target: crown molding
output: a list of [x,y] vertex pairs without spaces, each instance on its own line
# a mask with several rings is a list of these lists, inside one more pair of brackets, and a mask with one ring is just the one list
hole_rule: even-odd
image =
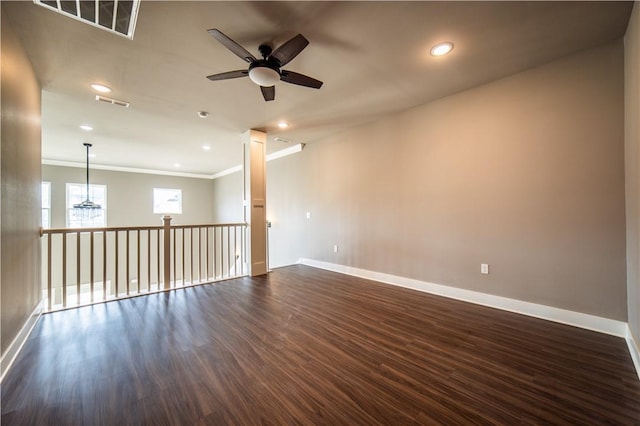
[[[107,165],[97,164],[92,164],[91,169],[112,171],[121,172],[149,174],[204,179],[216,179],[242,170],[242,165],[238,165],[213,174],[203,174],[180,172],[160,170]],[[303,142],[290,147],[274,152],[266,156],[266,161],[270,161],[288,156],[302,151],[304,147]],[[42,158],[41,164],[46,165],[81,168],[86,168],[86,163],[82,162],[74,162],[48,159]]]
[[[214,175],[169,171],[150,169],[137,168],[118,166],[96,164],[92,164],[90,169],[134,173],[160,175],[205,179],[212,179]],[[44,165],[60,166],[65,167],[86,168],[86,163],[75,162],[55,160],[46,159],[42,159],[41,163]]]

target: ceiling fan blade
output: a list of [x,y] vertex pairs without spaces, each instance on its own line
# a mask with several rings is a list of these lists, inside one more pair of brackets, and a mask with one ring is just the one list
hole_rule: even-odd
[[279,61],[280,66],[284,66],[299,54],[310,42],[304,37],[300,33],[277,48],[269,55]]
[[231,51],[246,62],[251,63],[257,59],[249,52],[233,40],[217,29],[209,29],[208,33],[212,36]]
[[211,75],[207,76],[208,79],[213,81],[230,79],[244,77],[248,76],[248,71],[246,70],[234,70],[236,71],[232,71]]
[[285,82],[297,85],[318,89],[323,85],[323,82],[299,73],[293,72],[294,71],[281,70],[281,75],[280,79]]
[[265,87],[266,86],[261,86],[261,91],[266,102],[267,101],[273,101],[275,98],[275,86]]

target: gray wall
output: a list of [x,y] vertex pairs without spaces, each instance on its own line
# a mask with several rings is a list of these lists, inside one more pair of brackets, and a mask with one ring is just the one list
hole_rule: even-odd
[[[210,224],[214,221],[213,192],[213,184],[211,180],[203,179],[111,171],[90,169],[90,183],[107,186],[107,227],[126,226],[157,226],[162,224],[161,215],[153,213],[153,187],[182,189],[183,205],[181,214],[172,214],[172,224]],[[51,228],[62,228],[66,226],[65,210],[66,196],[66,183],[86,183],[86,169],[80,168],[42,165],[42,180],[51,182]],[[84,148],[79,143],[79,149]]]
[[242,172],[236,172],[213,180],[212,185],[214,216],[216,223],[235,223],[244,222],[242,201],[243,195],[243,176]]
[[305,206],[309,206],[308,195],[304,188],[308,187],[308,176],[304,168],[306,163],[303,159],[304,152],[270,161],[267,165],[267,217],[273,225],[269,230],[269,263],[271,268],[294,264],[307,252],[312,243],[306,237],[309,228],[309,222],[306,218]]
[[28,58],[5,13],[1,13],[1,106],[0,222],[1,236],[0,252],[1,312],[1,349],[3,355],[41,300],[40,282],[40,165],[41,147],[40,104],[40,87]]
[[[619,40],[398,114],[325,140],[308,144],[303,152],[268,165],[268,207],[275,225],[270,237],[271,257],[284,263],[304,257],[417,279],[626,321],[624,138],[623,43]],[[480,263],[490,263],[491,275],[480,275]],[[215,183],[216,191],[226,186],[223,178]],[[339,253],[333,253],[333,244],[339,245]]]
[[628,306],[629,316],[628,321],[636,342],[640,342],[640,3],[636,2],[625,37],[625,146],[626,178],[627,262]]
[[[306,216],[291,212],[297,212],[300,206],[307,205],[304,192],[306,175],[302,167],[303,162],[299,159],[300,153],[267,162],[267,218],[272,224],[268,231],[269,253],[269,268],[275,268],[295,264],[306,251],[307,239],[301,237],[307,228]],[[214,180],[214,203],[215,209],[214,216],[217,222],[243,222],[242,195],[242,172],[237,172]],[[296,181],[292,181],[293,176]]]

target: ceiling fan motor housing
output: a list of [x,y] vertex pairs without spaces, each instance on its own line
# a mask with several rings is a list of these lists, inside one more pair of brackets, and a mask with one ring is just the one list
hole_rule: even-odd
[[272,52],[272,48],[270,45],[266,44],[261,44],[258,48],[259,51],[262,56],[266,59]]

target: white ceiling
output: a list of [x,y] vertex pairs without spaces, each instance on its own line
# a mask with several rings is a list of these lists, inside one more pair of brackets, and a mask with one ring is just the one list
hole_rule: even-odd
[[[624,35],[633,2],[155,2],[142,0],[134,40],[114,35],[28,2],[2,2],[3,12],[7,13],[27,51],[42,85],[42,156],[47,160],[84,162],[84,141],[94,143],[92,164],[210,175],[241,163],[240,134],[251,128],[268,131],[269,152],[287,147],[286,143],[273,141],[276,136],[295,142],[313,143],[333,133],[554,60],[568,54],[616,39]],[[245,63],[206,33],[216,27],[258,57],[257,45],[268,42],[276,46],[301,32],[311,44],[284,68],[322,80],[325,84],[318,90],[278,82],[275,102],[264,102],[258,87],[247,78],[212,82],[204,78],[208,75],[247,67]],[[100,82],[114,89],[108,96],[132,103],[128,109],[96,102],[89,83]],[[456,46],[449,56],[436,58],[429,55],[430,47],[439,41],[452,41]],[[284,131],[275,126],[280,119],[292,124]],[[95,128],[87,134],[78,127],[86,122]],[[196,115],[201,109],[211,113],[205,120]],[[203,143],[213,147],[208,153],[201,149]]]

